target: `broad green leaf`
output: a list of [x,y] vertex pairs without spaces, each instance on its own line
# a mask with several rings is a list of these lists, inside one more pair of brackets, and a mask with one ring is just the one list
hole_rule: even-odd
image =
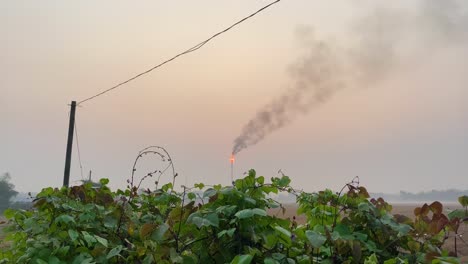
[[278,183],[279,187],[287,187],[290,183],[291,182],[290,178],[286,176],[282,176]]
[[358,210],[361,211],[366,212],[370,212],[371,208],[370,209],[369,203],[365,202],[363,202],[358,205]]
[[193,200],[194,200],[196,199],[196,195],[195,194],[191,192],[192,193],[188,193],[187,195],[188,199]]
[[123,247],[121,246],[123,245],[119,245],[117,246],[111,250],[109,252],[106,257],[108,259],[110,259],[120,254],[121,251]]
[[106,247],[108,247],[108,243],[107,239],[101,237],[96,235],[94,235],[94,238],[101,244]]
[[298,256],[296,257],[297,261],[298,264],[311,264],[311,260],[309,256],[305,255],[301,255],[303,256]]
[[250,197],[247,197],[247,195],[244,199],[245,201],[253,205],[256,205],[256,200]]
[[73,217],[69,215],[61,215],[59,216],[55,219],[56,224],[57,223],[63,223],[67,224],[71,223],[75,223],[75,221]]
[[205,185],[202,183],[197,183],[199,184],[194,184],[195,189],[196,188],[199,188],[200,190],[204,188]]
[[272,256],[274,259],[283,262],[286,257],[286,255],[279,253],[273,253]]
[[199,228],[203,226],[211,226],[218,227],[219,223],[219,219],[216,213],[211,213],[206,215],[202,215],[197,212],[191,215],[190,215],[187,221],[192,223],[196,225]]
[[73,242],[76,241],[79,236],[79,234],[76,230],[70,229],[69,228],[68,233],[70,237]]
[[230,237],[232,237],[234,233],[236,230],[236,228],[230,228],[232,229],[224,230],[223,230],[217,234],[217,237],[220,238],[225,235],[227,234]]
[[59,264],[61,263],[59,259],[58,258],[54,256],[50,256],[47,263],[50,264]]
[[109,183],[109,179],[105,178],[101,178],[99,181],[100,184],[103,185],[107,185]]
[[86,242],[87,242],[88,246],[90,246],[97,242],[96,238],[92,235],[90,234],[86,231],[82,231],[83,237]]
[[13,218],[15,214],[15,210],[9,208],[7,209],[3,212],[3,214],[7,219],[9,219]]
[[243,209],[245,210],[238,211],[235,215],[237,218],[242,219],[249,218],[253,216],[254,214],[252,210],[253,209]]
[[108,228],[117,228],[117,225],[118,221],[115,217],[111,216],[106,216],[104,219],[104,226]]
[[65,246],[63,247],[64,246],[60,247],[57,251],[57,255],[62,256],[64,256],[69,252],[70,246]]
[[181,263],[183,262],[183,258],[179,255],[175,249],[175,248],[170,247],[170,258],[172,263]]
[[375,253],[373,254],[367,258],[365,259],[364,264],[376,264],[380,263],[378,261],[377,255],[376,257]]
[[248,264],[252,262],[253,256],[251,255],[238,255],[232,260],[231,264]]
[[252,210],[255,215],[266,216],[267,216],[267,212],[264,210],[259,208],[256,208],[252,209]]
[[151,239],[156,241],[159,242],[163,241],[164,240],[164,236],[167,231],[169,228],[169,227],[166,223],[162,224],[157,228],[153,232],[151,236]]
[[255,215],[266,216],[267,214],[265,210],[257,208],[253,208],[255,209],[245,209],[237,212],[235,215],[237,218],[242,219],[253,217]]
[[262,184],[260,185],[264,184],[264,182],[265,178],[262,176],[261,176],[256,179],[257,183]]
[[76,256],[73,260],[72,264],[89,264],[93,263],[93,258],[87,253],[80,253],[80,254]]
[[455,218],[464,219],[462,218],[468,217],[468,216],[465,211],[466,210],[457,209],[452,211],[447,215],[450,220],[454,219]]
[[203,194],[203,198],[208,198],[213,196],[216,195],[217,191],[215,189],[211,188],[207,189]]
[[276,260],[272,258],[268,257],[269,258],[265,258],[264,263],[265,264],[278,264],[281,263]]
[[276,226],[274,227],[277,232],[278,235],[279,233],[279,238],[285,243],[288,245],[290,245],[292,241],[291,240],[291,235],[290,231],[289,231],[284,228],[280,226]]
[[307,230],[305,233],[307,238],[314,248],[319,248],[326,242],[327,238],[323,235],[317,232],[311,230]]

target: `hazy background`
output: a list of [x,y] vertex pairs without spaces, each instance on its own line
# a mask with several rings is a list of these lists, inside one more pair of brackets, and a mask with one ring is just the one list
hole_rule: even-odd
[[[421,191],[435,189],[468,189],[468,74],[468,28],[467,3],[463,1],[340,1],[284,0],[199,50],[108,94],[85,103],[77,109],[77,124],[84,174],[92,169],[94,178],[108,177],[113,187],[123,188],[138,150],[150,145],[162,145],[171,153],[179,177],[176,185],[199,182],[228,184],[230,171],[229,158],[234,140],[256,113],[294,87],[296,80],[290,69],[310,56],[310,39],[330,46],[341,66],[329,74],[344,84],[324,102],[303,113],[296,114],[286,126],[272,132],[261,141],[239,153],[235,165],[236,177],[251,168],[268,177],[275,176],[279,169],[292,178],[294,186],[310,191],[327,187],[338,188],[358,174],[368,190],[375,192]],[[0,173],[9,172],[18,191],[36,191],[45,186],[62,186],[70,100],[82,100],[114,85],[197,43],[269,2],[248,0],[226,1],[205,0],[201,1],[81,1],[77,2],[35,1],[1,1],[0,17]],[[81,179],[75,144],[70,182],[75,183]],[[151,160],[145,160],[141,166],[149,168]]]

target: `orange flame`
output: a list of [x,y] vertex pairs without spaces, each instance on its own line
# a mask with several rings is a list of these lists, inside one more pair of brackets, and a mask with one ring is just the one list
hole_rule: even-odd
[[233,164],[235,160],[234,154],[231,154],[230,161],[231,164]]

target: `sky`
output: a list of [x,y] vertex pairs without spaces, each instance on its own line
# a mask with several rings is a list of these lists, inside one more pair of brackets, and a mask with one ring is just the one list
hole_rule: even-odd
[[[76,184],[91,171],[93,179],[109,178],[113,188],[125,188],[138,152],[149,145],[162,146],[171,154],[177,174],[176,186],[203,182],[207,184],[230,184],[229,157],[240,137],[244,146],[236,155],[234,170],[236,179],[252,168],[267,178],[277,176],[279,170],[290,177],[294,188],[315,191],[327,188],[338,189],[357,175],[370,192],[428,191],[435,189],[468,189],[468,75],[468,4],[463,1],[448,0],[392,1],[343,1],[283,0],[201,48],[119,88],[84,103],[77,108],[76,123],[83,175],[80,168],[75,137],[70,183]],[[135,75],[196,44],[270,2],[249,0],[227,1],[90,1],[1,1],[0,16],[0,174],[9,172],[18,192],[37,191],[47,186],[61,187],[63,179],[70,102],[83,100]],[[137,166],[137,177],[164,165],[153,156],[145,156]],[[150,178],[142,185],[151,188],[155,183]],[[172,181],[167,174],[161,178],[162,183]]]

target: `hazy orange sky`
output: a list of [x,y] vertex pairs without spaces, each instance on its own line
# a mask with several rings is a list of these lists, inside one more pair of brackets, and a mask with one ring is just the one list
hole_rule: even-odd
[[[357,175],[371,192],[419,191],[451,188],[468,189],[468,76],[466,72],[468,64],[468,4],[464,1],[423,0],[419,1],[340,1],[284,0],[211,42],[198,51],[183,57],[112,92],[87,102],[77,109],[76,119],[84,174],[92,169],[94,178],[110,178],[112,187],[124,188],[137,152],[148,145],[162,145],[170,152],[179,176],[177,185],[200,182],[228,184],[229,180],[229,156],[235,139],[245,125],[258,111],[295,85],[290,69],[310,53],[309,35],[340,50],[339,56],[358,50],[373,51],[385,67],[383,76],[347,83],[328,100],[304,114],[298,114],[290,124],[269,134],[264,140],[239,153],[234,167],[237,178],[251,167],[267,177],[276,176],[279,169],[291,177],[293,186],[311,191],[329,187],[337,189]],[[190,47],[268,3],[264,1],[241,0],[233,1],[76,1],[15,1],[0,3],[0,122],[0,173],[9,172],[18,191],[37,191],[46,186],[62,186],[69,105],[72,100],[79,101],[110,87]],[[74,144],[71,182],[76,185],[81,178],[76,149]],[[333,76],[343,81],[351,77],[337,70]],[[369,76],[374,77],[372,65],[363,67]]]

